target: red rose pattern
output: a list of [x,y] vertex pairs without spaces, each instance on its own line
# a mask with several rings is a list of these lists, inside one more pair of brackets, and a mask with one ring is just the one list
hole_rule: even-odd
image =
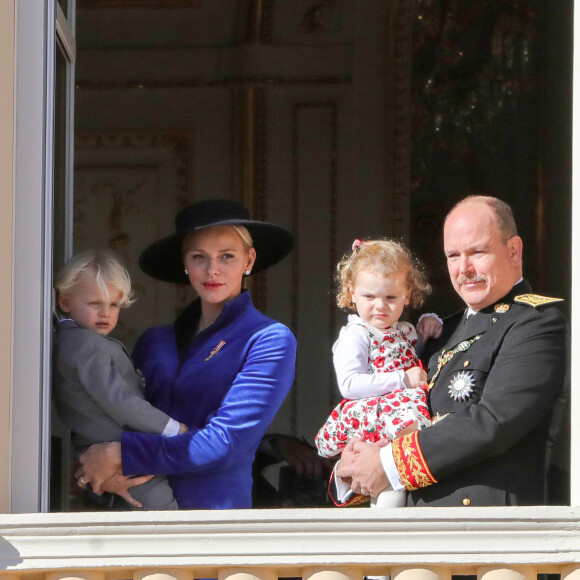
[[[351,438],[360,437],[369,442],[376,442],[385,439],[394,439],[400,431],[416,422],[421,430],[431,425],[426,392],[420,388],[401,388],[385,395],[363,399],[352,400],[344,399],[334,410],[315,438],[319,454],[324,457],[331,457],[339,454]],[[419,363],[413,347],[416,343],[414,327],[402,321],[397,327],[392,327],[377,341],[377,332],[365,326],[369,334],[369,373],[390,372],[414,367]]]
[[[407,388],[396,390],[384,396],[364,399],[350,400],[343,400],[336,408],[315,437],[315,441],[319,454],[324,457],[331,457],[340,453],[350,439],[354,437],[360,437],[369,442],[374,442],[384,439],[391,440],[397,436],[400,431],[416,422],[419,429],[423,429],[431,425],[426,399],[426,393],[420,388]],[[340,417],[333,417],[336,412]]]

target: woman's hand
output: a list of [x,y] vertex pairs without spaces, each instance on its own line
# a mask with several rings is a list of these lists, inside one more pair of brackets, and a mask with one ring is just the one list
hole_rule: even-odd
[[132,506],[136,508],[142,508],[142,504],[133,498],[129,492],[129,488],[140,485],[152,479],[154,475],[149,475],[134,477],[128,477],[124,476],[120,473],[117,473],[105,481],[101,486],[101,491],[113,493],[121,497]]
[[101,495],[105,491],[103,484],[112,477],[122,473],[122,465],[121,446],[120,442],[110,442],[91,445],[79,458],[80,466],[75,473],[75,477],[79,486],[83,488],[88,484],[91,484],[93,490],[97,495]]

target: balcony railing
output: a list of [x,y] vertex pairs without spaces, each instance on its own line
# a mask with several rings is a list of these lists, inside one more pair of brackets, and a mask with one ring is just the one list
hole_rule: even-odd
[[559,574],[568,580],[580,580],[580,508],[560,507],[531,507],[527,508],[446,508],[263,510],[46,514],[0,515],[0,579],[59,580],[66,578],[93,580],[133,579],[138,580],[188,580],[211,577],[223,580],[272,580],[283,577],[300,577],[310,580],[342,580],[359,579],[366,575],[390,575],[393,580],[421,580],[450,579],[452,574],[475,574],[484,580],[535,579],[539,573]]

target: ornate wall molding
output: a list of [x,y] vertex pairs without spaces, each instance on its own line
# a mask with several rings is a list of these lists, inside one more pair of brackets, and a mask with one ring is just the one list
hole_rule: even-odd
[[[253,109],[251,130],[254,136],[254,149],[245,155],[251,155],[252,159],[248,160],[254,168],[254,190],[248,193],[252,198],[246,201],[254,218],[263,221],[269,221],[268,210],[268,183],[267,179],[268,159],[268,126],[267,122],[268,106],[268,92],[264,89],[251,88]],[[251,282],[252,295],[255,306],[262,311],[267,311],[268,292],[267,281],[268,274],[264,272],[254,276]]]
[[[330,141],[330,171],[329,212],[327,217],[328,231],[318,233],[322,245],[325,241],[329,248],[326,274],[320,278],[328,284],[327,291],[331,297],[334,293],[334,276],[337,257],[337,250],[338,176],[338,108],[336,103],[330,102],[300,102],[293,105],[292,116],[292,227],[298,241],[300,205],[308,202],[309,193],[300,191],[299,134],[300,127],[299,118],[300,113],[306,110],[325,110],[330,112],[331,118]],[[292,254],[291,299],[291,327],[294,333],[298,335],[299,327],[300,294],[299,289],[300,264],[299,251],[295,250]],[[328,367],[326,375],[328,376],[327,393],[330,409],[335,404],[336,390],[331,356],[326,356],[324,364]],[[298,389],[294,388],[291,395],[291,426],[293,435],[297,432],[298,410]],[[336,308],[333,300],[329,300],[329,325],[327,332],[331,345],[336,333]]]
[[76,88],[80,90],[150,89],[164,89],[173,88],[177,89],[213,87],[224,88],[236,88],[248,86],[267,88],[271,87],[292,86],[311,86],[348,85],[352,83],[352,77],[321,76],[312,77],[302,76],[292,77],[270,76],[262,77],[235,77],[219,79],[193,79],[153,81],[148,80],[126,81],[92,81],[84,80],[76,83]]
[[199,8],[201,5],[201,0],[77,0],[77,9],[122,8]]
[[391,5],[389,32],[393,38],[389,51],[388,59],[391,71],[386,73],[391,77],[393,89],[392,99],[393,103],[392,114],[393,131],[392,158],[393,166],[392,219],[391,223],[393,236],[409,240],[410,226],[411,161],[412,141],[411,136],[412,93],[411,86],[412,52],[412,26],[415,13],[413,0],[392,0]]

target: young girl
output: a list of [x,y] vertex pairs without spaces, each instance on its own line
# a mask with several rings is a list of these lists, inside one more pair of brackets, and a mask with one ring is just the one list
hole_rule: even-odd
[[[355,240],[352,253],[346,255],[337,267],[339,287],[337,305],[359,313],[349,315],[347,325],[341,329],[338,339],[333,347],[333,360],[339,388],[344,399],[334,410],[315,438],[320,456],[329,457],[339,454],[351,438],[360,437],[370,442],[393,439],[404,431],[423,429],[431,424],[426,399],[426,376],[416,355],[417,333],[412,324],[398,320],[406,306],[419,307],[423,304],[423,295],[431,290],[418,263],[402,244],[388,240],[373,240],[362,242]],[[418,325],[421,341],[441,334],[441,321],[434,315],[423,315]],[[404,492],[387,491],[372,499],[370,504],[382,507],[404,505]]]
[[[120,440],[122,431],[133,430],[172,436],[187,431],[185,427],[145,401],[142,381],[122,343],[107,336],[116,327],[120,308],[127,307],[132,303],[131,281],[125,268],[110,253],[89,251],[73,257],[64,267],[55,283],[58,319],[53,350],[53,391],[56,408],[62,421],[71,431],[76,456],[93,443]],[[166,478],[157,476],[144,484],[131,488],[131,493],[144,509],[179,509]]]

